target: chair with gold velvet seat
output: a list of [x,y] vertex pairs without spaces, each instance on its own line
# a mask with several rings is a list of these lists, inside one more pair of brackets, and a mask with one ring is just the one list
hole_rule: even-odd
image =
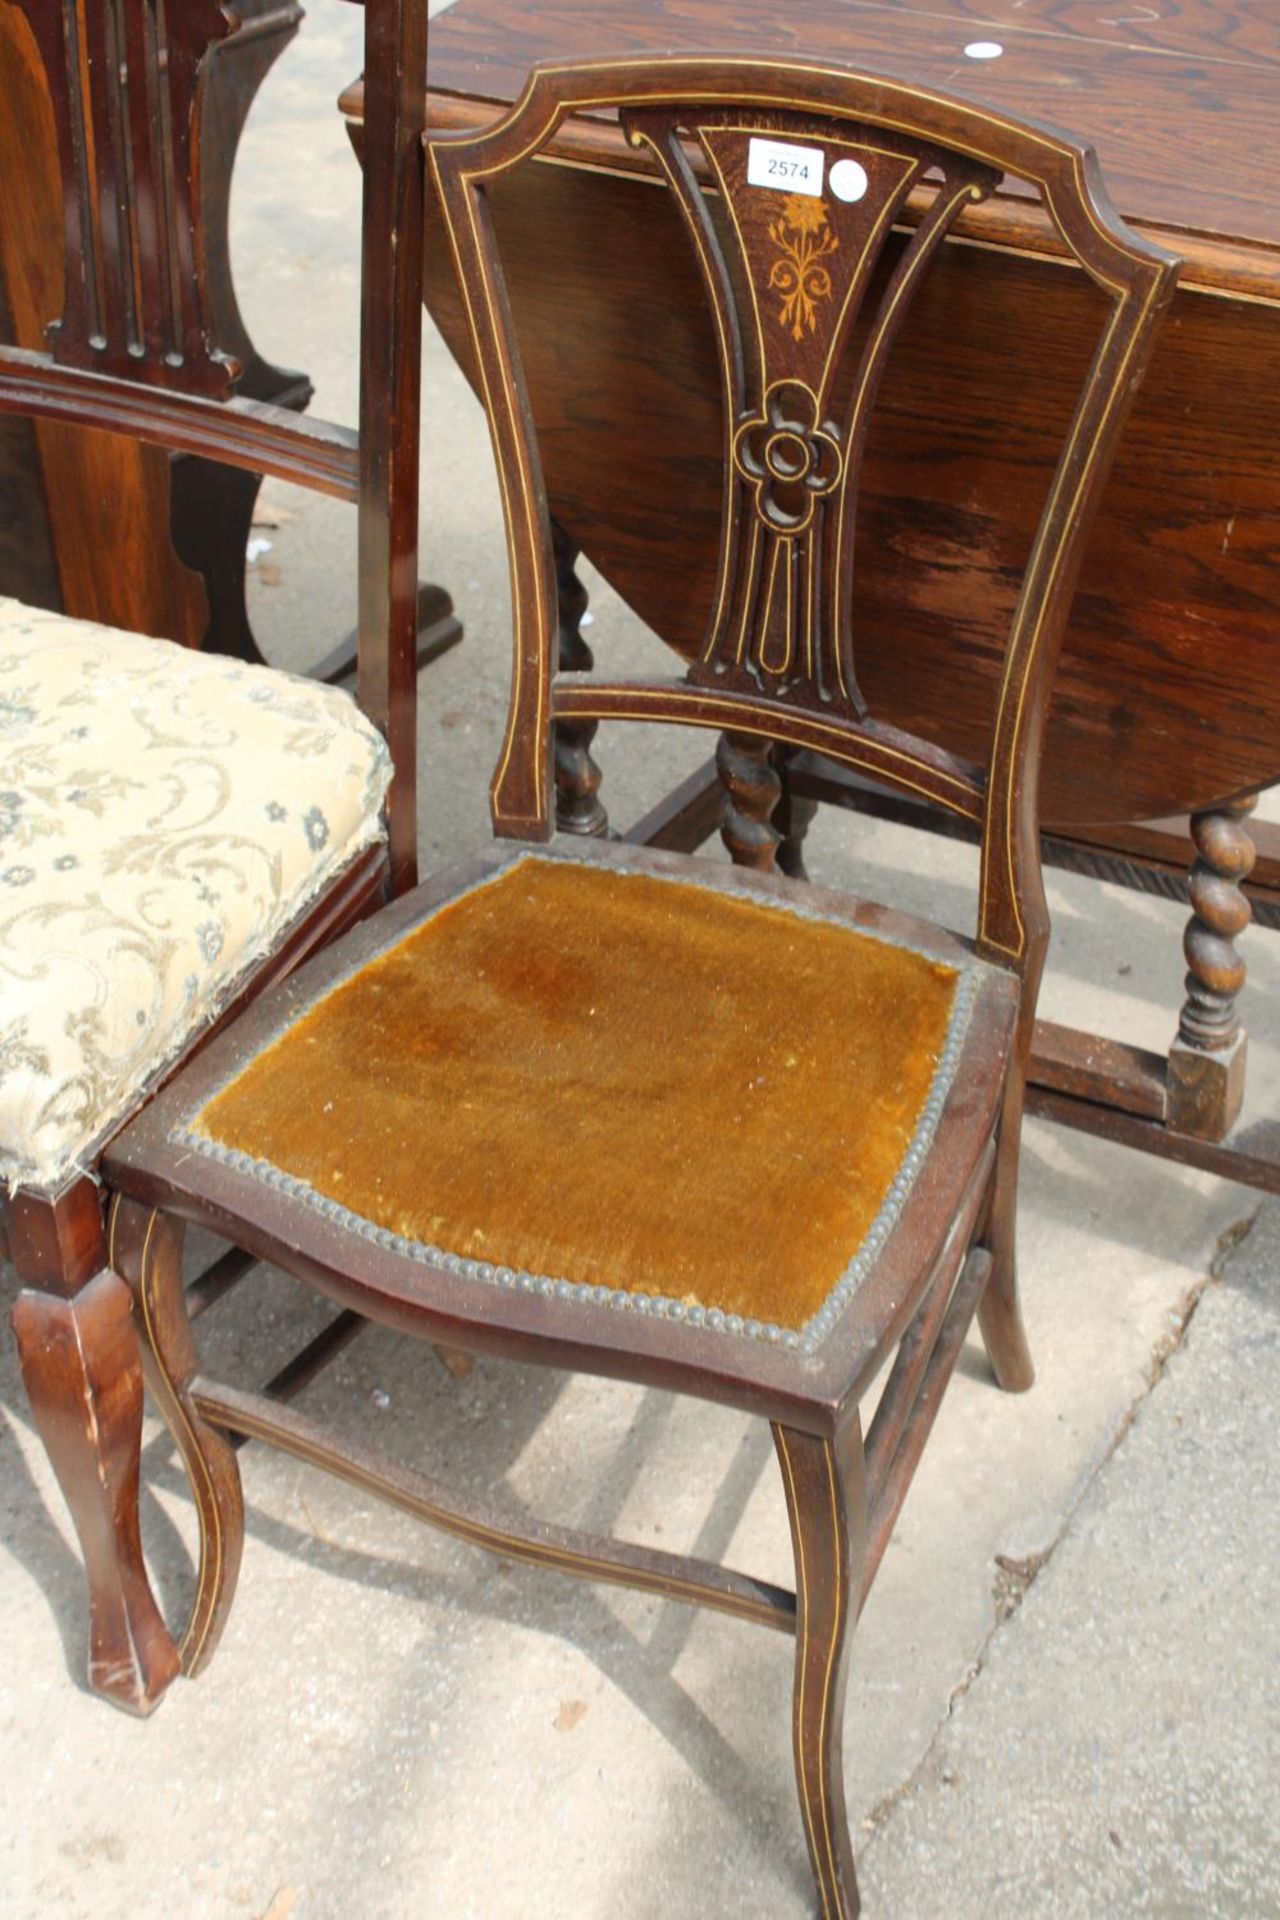
[[[112,1264],[133,1286],[159,1392],[185,1455],[201,1513],[203,1554],[190,1636],[196,1660],[210,1651],[230,1603],[239,1515],[230,1433],[264,1437],[506,1556],[695,1601],[796,1635],[793,1740],[804,1827],[824,1915],[851,1915],[858,1902],[840,1767],[847,1643],[975,1311],[1003,1386],[1031,1383],[1015,1285],[1014,1212],[1022,1078],[1047,930],[1036,830],[1036,765],[1054,661],[1090,521],[1177,264],[1123,227],[1107,204],[1092,153],[1067,137],[881,77],[817,63],[685,57],[538,69],[517,106],[492,129],[427,137],[499,463],[514,593],[510,718],[492,788],[495,850],[429,881],[297,974],[202,1055],[110,1148]],[[543,150],[572,113],[611,111],[672,196],[715,319],[725,431],[721,563],[702,656],[681,679],[620,681],[558,672],[555,558],[494,217],[504,175]],[[525,1530],[200,1369],[178,1283],[181,1219],[211,1222],[341,1304],[405,1332],[484,1354],[592,1371],[725,1403],[771,1421],[795,1548],[796,1592],[684,1557],[545,1525]],[[921,277],[968,202],[994,192],[1006,172],[1039,190],[1063,244],[1102,292],[1100,332],[1013,607],[989,763],[980,767],[876,720],[857,689],[857,475],[887,351]],[[550,848],[553,727],[615,720],[671,720],[727,732],[730,770],[808,744],[977,822],[984,838],[975,935],[968,937],[787,878],[633,846]],[[884,1368],[885,1385],[865,1430],[859,1403]]]

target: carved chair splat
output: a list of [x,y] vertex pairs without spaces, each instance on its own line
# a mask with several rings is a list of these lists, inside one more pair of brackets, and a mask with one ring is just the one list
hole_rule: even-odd
[[[259,1003],[114,1141],[108,1158],[120,1268],[153,1313],[151,1361],[198,1452],[202,1430],[262,1436],[480,1545],[583,1576],[637,1585],[796,1633],[793,1728],[797,1787],[823,1915],[846,1920],[859,1905],[841,1776],[841,1724],[849,1638],[975,1313],[1002,1386],[1031,1383],[1014,1273],[1014,1212],[1022,1079],[1047,931],[1034,798],[1045,705],[1079,560],[1111,456],[1177,269],[1171,257],[1132,235],[1109,208],[1092,152],[1074,140],[900,82],[826,63],[676,57],[539,67],[513,110],[489,128],[425,140],[469,321],[501,482],[512,584],[513,652],[510,715],[491,789],[497,847],[387,908]],[[150,1258],[156,1210],[221,1227],[337,1302],[413,1335],[496,1356],[591,1371],[724,1403],[771,1421],[796,1556],[796,1594],[699,1562],[547,1526],[525,1530],[449,1497],[432,1481],[192,1369],[173,1257]],[[724,478],[720,568],[701,654],[683,678],[609,682],[576,670],[568,557],[551,524],[487,193],[583,111],[610,112],[657,153],[719,324]],[[857,571],[850,563],[861,442],[896,317],[927,268],[956,206],[1007,172],[1029,181],[1108,307],[1013,611],[990,759],[971,765],[874,718],[857,686]],[[825,753],[949,807],[983,836],[976,934],[967,938],[774,873],[772,754],[820,744]],[[545,849],[586,723],[666,719],[716,730],[737,813],[731,866],[585,837],[571,849]],[[794,203],[751,180],[754,139],[817,153],[826,185]],[[936,171],[941,181],[920,231],[887,273],[877,258],[905,193]],[[229,1597],[208,1553],[197,1606],[220,1619]],[[864,1436],[861,1402],[886,1363],[888,1379]],[[835,376],[846,345],[855,371],[842,403]],[[838,206],[830,162],[859,188]]]
[[[0,346],[0,412],[104,431],[280,478],[351,501],[359,515],[359,696],[0,599],[6,690],[13,688],[3,781],[13,803],[24,890],[0,925],[0,1009],[9,1044],[0,1074],[0,1213],[21,1288],[12,1315],[29,1402],[80,1535],[90,1590],[90,1686],[131,1711],[148,1712],[175,1674],[179,1657],[150,1593],[137,1529],[142,1377],[130,1296],[107,1247],[99,1166],[105,1142],[168,1075],[254,996],[415,876],[416,588],[425,0],[368,0],[366,78],[380,102],[364,190],[360,435],[236,393],[238,365],[213,336],[199,164],[205,84],[214,50],[242,26],[233,8],[207,0],[7,0],[20,9],[44,67],[58,133],[65,218],[66,302],[45,352]],[[238,1479],[220,1465],[213,1478],[235,1534]]]
[[64,314],[49,330],[53,357],[61,364],[217,397],[227,394],[238,369],[213,343],[203,270],[204,218],[198,165],[203,85],[210,51],[233,31],[234,15],[217,0],[192,0],[169,10],[151,0],[12,0],[29,20],[51,88],[61,165],[65,230]]

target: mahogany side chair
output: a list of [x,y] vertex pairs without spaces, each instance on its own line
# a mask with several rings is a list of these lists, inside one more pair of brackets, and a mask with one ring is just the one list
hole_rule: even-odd
[[0,409],[46,423],[99,429],[283,479],[356,504],[359,517],[359,700],[312,681],[0,600],[0,1167],[4,1232],[21,1287],[12,1315],[30,1407],[79,1532],[90,1586],[90,1685],[126,1708],[145,1713],[178,1670],[178,1653],[156,1607],[142,1562],[137,1508],[142,1375],[129,1291],[108,1266],[100,1162],[103,1145],[164,1078],[243,1003],[393,891],[415,882],[415,686],[423,88],[427,0],[368,0],[366,82],[380,100],[364,187],[360,434],[236,395],[238,365],[221,350],[209,324],[199,164],[205,79],[216,45],[241,29],[234,10],[213,0],[16,0],[30,60],[43,66],[55,117],[65,213],[65,296],[47,353],[0,348]]
[[[513,594],[513,694],[491,798],[497,846],[391,905],[267,995],[185,1069],[108,1147],[111,1264],[134,1289],[154,1380],[185,1456],[204,1528],[190,1643],[205,1658],[231,1603],[241,1520],[232,1434],[260,1436],[501,1555],[706,1605],[795,1636],[793,1756],[821,1912],[849,1917],[859,1905],[840,1765],[847,1645],[975,1310],[1000,1384],[1022,1389],[1032,1377],[1015,1291],[1014,1210],[1022,1073],[1047,931],[1036,826],[1036,765],[1053,667],[1092,513],[1177,269],[1174,259],[1126,230],[1109,206],[1092,152],[1067,136],[888,78],[814,61],[681,56],[537,68],[516,107],[488,129],[426,137],[472,332],[504,502]],[[570,114],[609,111],[655,158],[698,264],[716,324],[725,429],[720,572],[701,657],[681,678],[617,681],[558,671],[556,564],[489,191],[546,147]],[[1067,248],[1102,291],[1106,311],[1015,604],[989,763],[970,765],[869,715],[857,684],[853,520],[861,451],[893,331],[959,211],[1008,173],[1038,188]],[[207,1222],[360,1315],[463,1350],[641,1382],[732,1406],[771,1422],[793,1541],[797,1592],[685,1557],[550,1524],[521,1532],[497,1512],[456,1502],[433,1480],[201,1371],[180,1287],[180,1220]],[[660,719],[728,731],[744,755],[807,744],[950,808],[983,831],[976,932],[969,937],[801,882],[652,849],[597,842],[550,848],[556,722]],[[859,1403],[884,1366],[888,1377],[866,1428]]]

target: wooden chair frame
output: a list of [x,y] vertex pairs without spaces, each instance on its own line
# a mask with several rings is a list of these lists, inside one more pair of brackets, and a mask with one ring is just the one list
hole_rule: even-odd
[[[395,770],[387,804],[388,844],[359,854],[250,974],[215,1026],[190,1042],[176,1068],[255,996],[379,902],[415,881],[418,447],[421,319],[422,129],[427,0],[367,0],[365,81],[379,102],[363,190],[360,433],[235,395],[236,366],[212,336],[206,288],[200,161],[204,83],[212,50],[241,23],[216,0],[75,1],[7,0],[25,15],[51,88],[63,175],[67,299],[46,353],[0,347],[0,411],[103,430],[288,481],[354,504],[359,514],[358,701],[389,743]],[[137,1507],[142,1374],[128,1291],[109,1266],[100,1182],[85,1172],[54,1192],[19,1189],[0,1202],[5,1235],[21,1286],[12,1316],[33,1416],[71,1510],[84,1554],[90,1594],[89,1685],[129,1710],[147,1712],[178,1670],[178,1654],[155,1605],[143,1567]],[[235,1256],[205,1279],[210,1298],[237,1272]]]
[[[746,837],[729,848],[744,863],[772,864],[768,815],[777,789],[764,771],[771,748],[816,751],[915,801],[922,799],[972,830],[982,845],[976,953],[1015,970],[1025,985],[1015,1102],[1004,1132],[996,1205],[997,1266],[978,1311],[1002,1383],[1029,1385],[1032,1371],[1017,1305],[1013,1245],[1022,1090],[1049,935],[1036,808],[1039,758],[1052,680],[1081,560],[1127,414],[1176,280],[1176,259],[1128,229],[1110,207],[1094,150],[1061,131],[1020,122],[886,76],[797,59],[770,61],[680,55],[665,60],[536,67],[522,96],[495,127],[427,135],[428,154],[465,300],[499,468],[511,467],[515,480],[505,491],[516,656],[507,734],[492,793],[495,832],[545,838],[552,829],[555,733],[608,719],[667,720],[723,731],[720,768],[745,817]],[[545,150],[571,115],[618,110],[627,140],[652,149],[681,208],[717,319],[727,446],[721,581],[704,658],[686,676],[613,684],[592,673],[559,672],[563,579],[486,189],[514,167]],[[980,768],[865,715],[848,638],[857,469],[883,364],[916,282],[962,206],[1007,172],[1036,186],[1063,246],[1112,301],[1050,485],[1009,632],[988,764]],[[746,404],[748,364],[765,365],[764,341],[744,342],[730,274],[677,132],[695,104],[704,120],[722,103],[781,119],[802,101],[806,112],[897,136],[908,129],[933,158],[958,150],[979,168],[941,189],[916,228],[876,315],[845,421],[848,451],[837,497],[837,539],[848,528],[844,559],[832,562],[833,648],[846,651],[847,698],[770,693],[765,675],[724,674],[724,615],[742,508],[733,491],[734,456]],[[908,173],[885,203],[884,225],[899,214],[920,174]]]
[[[794,1336],[698,1307],[512,1271],[402,1238],[242,1149],[202,1148],[194,1117],[308,1009],[429,917],[526,856],[508,845],[433,880],[376,917],[256,1006],[149,1107],[110,1148],[111,1262],[135,1290],[159,1392],[187,1463],[202,1524],[201,1570],[183,1658],[191,1671],[209,1657],[232,1600],[241,1523],[231,1434],[264,1438],[468,1540],[515,1558],[711,1606],[796,1635],[793,1729],[797,1780],[814,1877],[827,1920],[855,1914],[859,1902],[840,1769],[847,1645],[975,1311],[1001,1385],[1025,1388],[1032,1369],[1017,1307],[1013,1228],[1023,1069],[1047,934],[1035,808],[1037,764],[1051,675],[1084,543],[1133,388],[1140,378],[1178,263],[1130,234],[1111,211],[1087,146],[884,77],[823,63],[682,57],[536,68],[519,103],[490,129],[425,139],[470,320],[504,499],[513,600],[513,700],[491,796],[498,840],[545,842],[552,832],[555,728],[611,718],[671,720],[722,729],[747,767],[774,743],[813,744],[908,791],[924,790],[983,830],[977,937],[970,940],[770,874],[709,868],[648,848],[591,845],[575,858],[587,865],[693,880],[708,892],[786,904],[905,943],[964,974],[973,995],[928,1145],[902,1164],[904,1207],[851,1286]],[[866,714],[848,630],[836,621],[778,664],[757,528],[808,546],[824,612],[848,599],[838,537],[856,496],[857,453],[895,313],[961,200],[1008,170],[1036,183],[1069,249],[1109,296],[1111,309],[1070,427],[1013,618],[990,764],[973,767]],[[543,148],[569,113],[611,110],[659,156],[720,322],[726,474],[721,579],[702,657],[682,680],[604,683],[557,670],[557,568],[539,462],[486,196],[489,185]],[[794,1594],[721,1567],[549,1525],[519,1530],[490,1509],[455,1501],[432,1481],[200,1371],[179,1281],[182,1219],[212,1223],[353,1312],[455,1347],[635,1380],[731,1405],[772,1422],[798,1571]],[[781,348],[750,340],[736,290],[754,263],[745,240],[735,279],[680,136],[694,134],[731,201],[747,133],[800,138],[864,154],[872,174],[866,248],[847,273],[845,304],[821,343],[799,322]],[[936,166],[945,181],[872,307],[850,414],[832,427],[819,383],[803,461],[777,388],[802,385],[809,351],[837,356],[906,192]],[[888,1380],[864,1438],[859,1401],[885,1365]],[[828,521],[804,490],[839,503]],[[769,282],[789,300],[796,281]]]

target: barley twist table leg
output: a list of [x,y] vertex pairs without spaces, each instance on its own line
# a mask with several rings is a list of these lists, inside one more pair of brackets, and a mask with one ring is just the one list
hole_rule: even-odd
[[776,859],[779,869],[791,878],[804,881],[809,878],[804,859],[804,843],[810,826],[818,814],[818,801],[797,795],[792,788],[789,771],[790,763],[796,756],[794,749],[775,749],[775,760],[782,783],[781,797],[773,817],[782,838]]
[[761,871],[773,871],[781,836],[771,819],[781,794],[781,782],[773,765],[769,740],[752,734],[724,732],[719,739],[715,761],[726,796],[721,824],[721,838],[735,863]]
[[1252,916],[1241,885],[1254,865],[1255,849],[1244,822],[1257,804],[1253,796],[1192,815],[1191,830],[1197,853],[1190,876],[1189,895],[1193,911],[1184,936],[1184,951],[1188,965],[1185,1000],[1168,1064],[1166,1118],[1171,1127],[1207,1139],[1223,1139],[1237,1119],[1243,1096],[1247,1039],[1240,1022],[1237,1000],[1247,973],[1235,943]]

